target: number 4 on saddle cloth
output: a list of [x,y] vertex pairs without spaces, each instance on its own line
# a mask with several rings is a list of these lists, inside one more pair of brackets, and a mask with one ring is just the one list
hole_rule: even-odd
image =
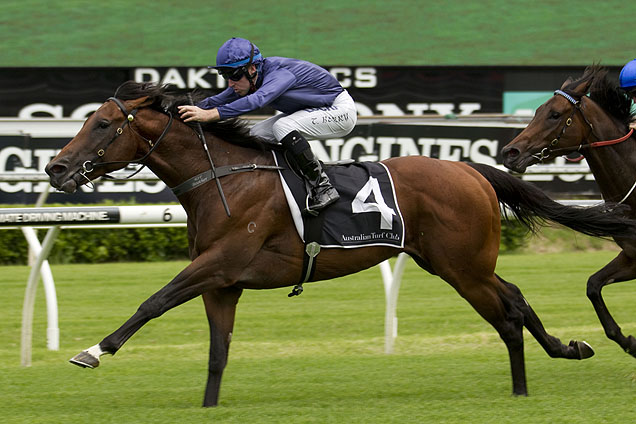
[[[340,199],[335,203],[320,211],[317,217],[301,213],[306,203],[307,193],[304,181],[291,167],[289,162],[282,151],[273,151],[278,166],[284,168],[279,171],[281,181],[298,234],[305,244],[317,242],[320,247],[331,248],[352,248],[370,246],[389,246],[399,248],[404,247],[404,233],[403,220],[395,195],[392,179],[387,168],[382,163],[368,162],[354,162],[344,165],[327,165],[323,168],[340,195]],[[317,222],[318,230],[312,228]]]
[[315,269],[315,258],[319,253],[321,248],[356,248],[370,246],[386,246],[398,248],[404,248],[404,231],[403,220],[395,194],[392,178],[387,168],[382,163],[366,162],[354,162],[344,165],[328,165],[323,168],[340,195],[340,199],[335,203],[321,210],[317,216],[300,213],[306,208],[307,190],[304,180],[295,172],[290,160],[280,151],[273,151],[276,164],[282,168],[279,172],[284,192],[297,231],[305,246],[302,271],[298,283],[292,290],[288,297],[300,295],[303,290],[302,284],[310,280]]

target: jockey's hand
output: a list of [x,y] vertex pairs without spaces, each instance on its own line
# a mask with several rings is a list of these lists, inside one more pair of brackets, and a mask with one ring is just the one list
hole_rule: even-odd
[[220,116],[216,108],[210,109],[202,109],[196,106],[187,105],[178,106],[180,117],[184,122],[210,122],[219,120]]

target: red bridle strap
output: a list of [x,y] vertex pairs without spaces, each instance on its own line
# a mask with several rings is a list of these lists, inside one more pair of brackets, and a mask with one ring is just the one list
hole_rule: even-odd
[[[629,132],[624,136],[620,138],[612,140],[602,141],[590,143],[583,146],[590,147],[600,147],[607,146],[620,143],[630,138],[633,133],[634,129],[632,127]],[[577,162],[581,161],[585,156],[581,155],[576,158],[566,158],[567,161],[572,162]]]
[[629,132],[624,136],[620,138],[612,140],[603,141],[599,141],[588,144],[588,146],[593,147],[601,147],[620,143],[630,138],[634,131],[632,127]]

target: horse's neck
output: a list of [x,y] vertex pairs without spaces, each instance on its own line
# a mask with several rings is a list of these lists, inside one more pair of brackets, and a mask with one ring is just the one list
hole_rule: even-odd
[[[210,158],[215,167],[256,163],[262,165],[272,164],[272,157],[265,152],[232,144],[206,133],[207,144],[210,157],[208,155],[201,141],[193,130],[183,125],[179,125],[175,130],[168,133],[160,146],[148,157],[147,166],[169,187],[174,187],[198,175],[211,170]],[[190,216],[194,216],[197,210],[209,210],[214,207],[221,205],[216,184],[212,182],[208,182],[199,189],[214,190],[214,196],[201,195],[199,190],[193,195],[186,194],[180,201]],[[235,188],[227,187],[228,193]],[[214,201],[213,205],[207,204]]]
[[172,130],[166,134],[154,151],[150,155],[146,161],[146,165],[165,183],[170,187],[174,187],[189,178],[209,168],[209,162],[201,160],[205,157],[201,144],[196,144],[197,140],[196,135],[192,132],[184,131],[183,126],[178,130]]
[[[607,146],[590,148],[585,153],[585,157],[605,200],[616,202],[622,200],[632,187],[636,179],[636,136],[619,143]],[[606,122],[593,122],[595,134],[600,141],[615,140],[622,137],[627,133],[623,127],[607,118]],[[636,196],[636,191],[632,196]]]

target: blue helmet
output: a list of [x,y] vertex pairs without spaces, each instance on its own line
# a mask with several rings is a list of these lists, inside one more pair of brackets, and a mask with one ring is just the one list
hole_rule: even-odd
[[258,47],[253,44],[248,40],[243,38],[231,38],[222,45],[219,49],[216,58],[216,65],[212,68],[237,68],[258,63],[262,61],[262,56]]
[[636,88],[636,58],[626,64],[622,69],[620,73],[619,79],[621,88],[625,89],[629,89]]

